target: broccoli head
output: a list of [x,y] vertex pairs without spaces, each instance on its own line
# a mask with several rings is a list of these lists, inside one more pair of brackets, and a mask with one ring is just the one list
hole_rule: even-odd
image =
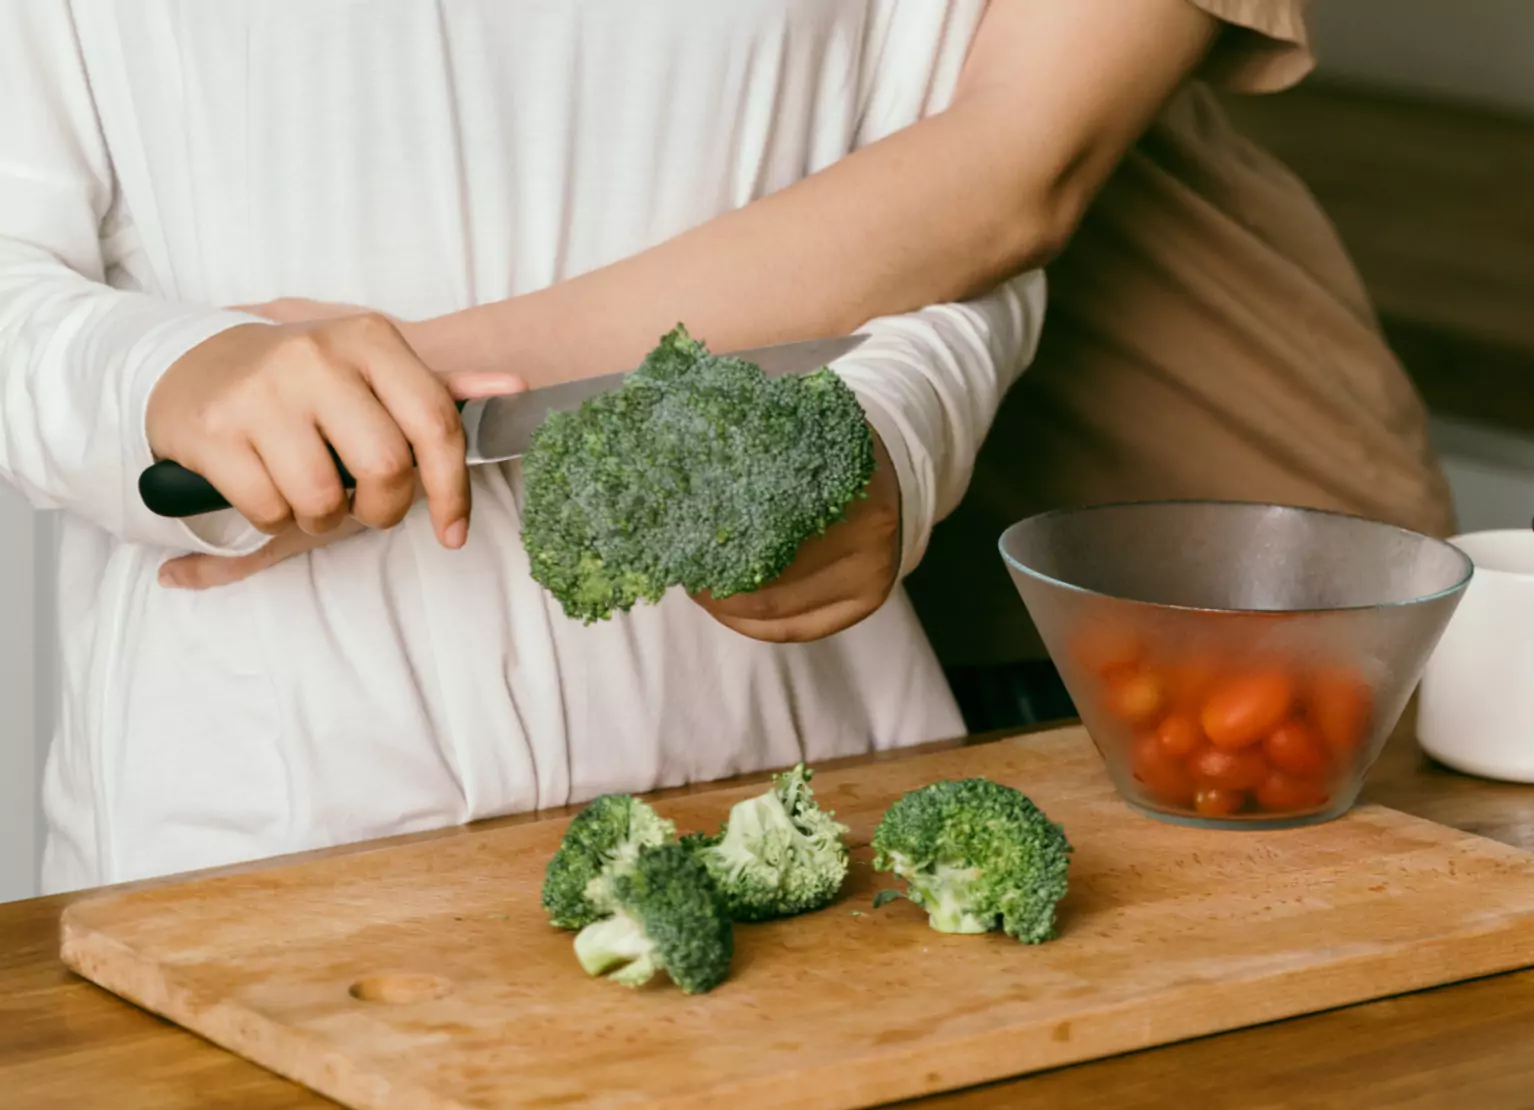
[[682,842],[694,848],[710,872],[732,918],[743,921],[756,921],[814,911],[830,903],[838,893],[849,869],[849,854],[843,839],[848,829],[816,804],[808,782],[814,773],[802,764],[773,778],[773,789],[735,804],[719,836],[708,838],[692,834]]
[[872,435],[854,393],[828,368],[805,375],[769,378],[753,363],[712,355],[679,325],[619,387],[589,399],[576,410],[550,414],[538,429],[523,461],[525,488],[522,535],[533,577],[559,601],[568,617],[590,623],[644,601],[655,603],[671,586],[721,597],[756,590],[788,568],[802,542],[841,519],[852,500],[865,495],[876,463]]
[[905,896],[928,911],[931,928],[948,933],[983,933],[999,928],[1020,941],[1037,944],[1054,936],[1056,904],[1066,895],[1070,846],[1060,826],[1052,822],[1020,791],[980,777],[965,780],[937,782],[904,795],[887,810],[873,838],[876,870],[890,871],[907,881]]
[[609,907],[612,878],[634,865],[642,849],[676,840],[675,823],[658,816],[647,804],[629,795],[615,794],[596,798],[572,820],[555,855],[547,865],[541,900],[552,924],[562,928],[579,929],[604,916]]
[[733,954],[732,924],[705,869],[692,851],[677,843],[642,849],[632,867],[614,875],[611,883],[612,915],[585,926],[576,936],[575,949],[580,963],[589,975],[606,977],[629,987],[639,987],[659,972],[664,972],[687,994],[707,992],[727,978]]

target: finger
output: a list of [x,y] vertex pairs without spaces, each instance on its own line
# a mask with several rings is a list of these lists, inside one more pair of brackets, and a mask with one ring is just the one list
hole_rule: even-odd
[[794,585],[821,573],[831,566],[857,553],[857,535],[846,528],[844,522],[833,525],[826,533],[806,539],[798,549],[790,566],[768,585],[768,589]]
[[762,621],[714,615],[721,624],[737,633],[762,642],[781,644],[814,642],[850,628],[870,615],[879,607],[857,599],[850,599],[788,619]]
[[285,501],[291,506],[294,522],[306,533],[317,535],[335,529],[346,517],[347,501],[337,469],[318,427],[313,424],[285,418],[274,420],[258,429],[253,437],[255,448]]
[[[851,597],[877,593],[871,585],[882,581],[888,569],[883,560],[869,557],[868,552],[842,550],[830,563],[812,571],[802,571],[791,581],[788,573],[761,589],[717,599],[707,595],[698,599],[710,612],[743,620],[766,621],[789,619],[834,604]],[[800,567],[797,562],[791,571]]]
[[263,550],[249,555],[236,557],[224,557],[199,554],[180,557],[169,561],[160,567],[158,579],[161,586],[172,589],[203,590],[231,584],[240,581],[268,565]]
[[262,532],[273,536],[288,527],[292,520],[292,509],[252,444],[246,443],[236,448],[218,452],[216,456],[205,461],[193,461],[192,468],[204,476],[232,507]]
[[235,583],[289,559],[329,545],[349,536],[367,530],[359,522],[347,521],[326,536],[311,536],[292,526],[256,552],[243,556],[215,556],[199,554],[178,557],[162,564],[158,576],[161,585],[170,588],[197,590],[214,588]]
[[395,526],[406,515],[415,499],[416,479],[411,447],[397,424],[360,375],[345,372],[318,377],[313,385],[312,402],[321,435],[332,446],[356,481],[349,515],[370,527],[385,529]]
[[161,585],[173,588],[200,590],[235,583],[289,556],[290,550],[300,543],[318,542],[290,525],[287,530],[255,552],[242,556],[215,556],[203,554],[188,555],[167,561],[159,570],[158,578]]
[[356,323],[369,353],[366,364],[358,368],[408,440],[426,493],[436,535],[445,547],[457,549],[466,542],[470,507],[470,488],[465,453],[465,441],[460,415],[446,386],[416,356],[393,326],[375,317],[359,317]]
[[454,372],[439,376],[455,400],[464,401],[496,396],[509,395],[525,391],[528,387],[524,380],[510,373],[475,371],[471,372]]
[[851,505],[842,519],[831,524],[823,533],[811,536],[802,542],[791,564],[768,588],[793,585],[819,574],[853,554],[868,552],[873,546],[891,546],[890,537],[898,537],[898,523],[876,517],[877,510],[869,500],[860,500]]

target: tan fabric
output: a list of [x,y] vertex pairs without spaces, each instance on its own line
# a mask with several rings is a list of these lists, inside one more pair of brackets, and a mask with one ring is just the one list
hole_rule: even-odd
[[1293,86],[1314,67],[1303,0],[1190,0],[1194,5],[1225,23],[1219,42],[1207,58],[1200,76],[1211,84],[1231,91],[1270,92]]
[[987,665],[1040,656],[1042,650],[994,549],[1008,524],[1048,508],[1104,501],[1196,497],[1259,500],[1345,510],[1442,535],[1454,527],[1448,489],[1427,442],[1424,406],[1382,338],[1364,289],[1332,226],[1303,185],[1277,161],[1230,128],[1208,83],[1250,90],[1278,89],[1299,79],[1311,65],[1300,4],[1291,0],[1197,0],[1200,6],[1231,22],[1201,76],[1174,99],[1108,184],[1063,256],[1049,269],[1050,303],[1038,359],[1009,395],[987,441],[963,506],[937,529],[923,566],[908,580],[911,595],[946,666]]

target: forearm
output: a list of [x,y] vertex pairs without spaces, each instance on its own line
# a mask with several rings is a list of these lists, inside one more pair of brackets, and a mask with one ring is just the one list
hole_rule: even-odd
[[534,293],[409,327],[406,336],[438,370],[514,369],[535,386],[632,365],[679,319],[717,351],[850,331],[869,319],[971,297],[1013,274],[1041,266],[1064,244],[1102,183],[1165,101],[1196,67],[1216,35],[1216,22],[1185,0],[1080,0],[1053,6],[1029,0],[993,0],[948,108],[902,130],[874,127],[864,146],[819,173],[630,258]]
[[478,307],[410,327],[411,342],[437,370],[507,368],[507,360],[535,385],[634,365],[681,314],[690,330],[718,351],[850,331],[871,317],[964,298],[1037,261],[1057,237],[1050,212],[1029,210],[1038,191],[1019,187],[1019,174],[999,158],[982,163],[970,153],[984,141],[985,112],[960,107],[874,144],[789,187],[630,258],[522,297]]

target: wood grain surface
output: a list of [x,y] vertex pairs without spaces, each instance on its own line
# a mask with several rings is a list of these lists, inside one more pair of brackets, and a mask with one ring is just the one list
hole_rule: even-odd
[[[734,977],[714,994],[692,1000],[669,988],[632,993],[584,978],[572,961],[568,936],[548,928],[537,905],[542,869],[564,826],[554,821],[79,902],[64,915],[64,959],[92,979],[254,1060],[360,1109],[578,1106],[859,1108],[1534,964],[1534,864],[1522,853],[1379,807],[1364,807],[1338,823],[1280,833],[1218,833],[1176,828],[1135,816],[1118,801],[1084,732],[1076,729],[824,774],[820,792],[865,846],[884,807],[903,791],[939,778],[981,774],[1026,788],[1079,843],[1060,941],[1032,949],[1002,937],[940,937],[908,903],[872,913],[869,902],[882,883],[859,858],[843,902],[817,915],[740,930]],[[675,798],[661,807],[685,828],[713,826],[744,789]]]
[[[1126,1110],[1195,1106],[1208,1110],[1428,1110],[1440,1107],[1526,1110],[1534,1103],[1534,972],[1520,972],[1179,1043],[921,1100],[917,1110],[1058,1110],[1063,1107]],[[0,1087],[6,1106],[24,1110],[72,1110],[109,1106],[116,1110],[322,1110],[335,1104],[117,999],[66,971],[57,958],[60,910],[80,896],[63,896],[0,905]],[[1429,761],[1416,746],[1409,717],[1370,775],[1371,799],[1534,851],[1534,789],[1460,776]],[[388,845],[476,835],[532,819],[514,817],[485,825],[394,838]],[[374,850],[367,844],[315,853],[311,859]],[[890,757],[881,755],[847,762],[850,767]],[[934,745],[932,751],[990,739]]]

